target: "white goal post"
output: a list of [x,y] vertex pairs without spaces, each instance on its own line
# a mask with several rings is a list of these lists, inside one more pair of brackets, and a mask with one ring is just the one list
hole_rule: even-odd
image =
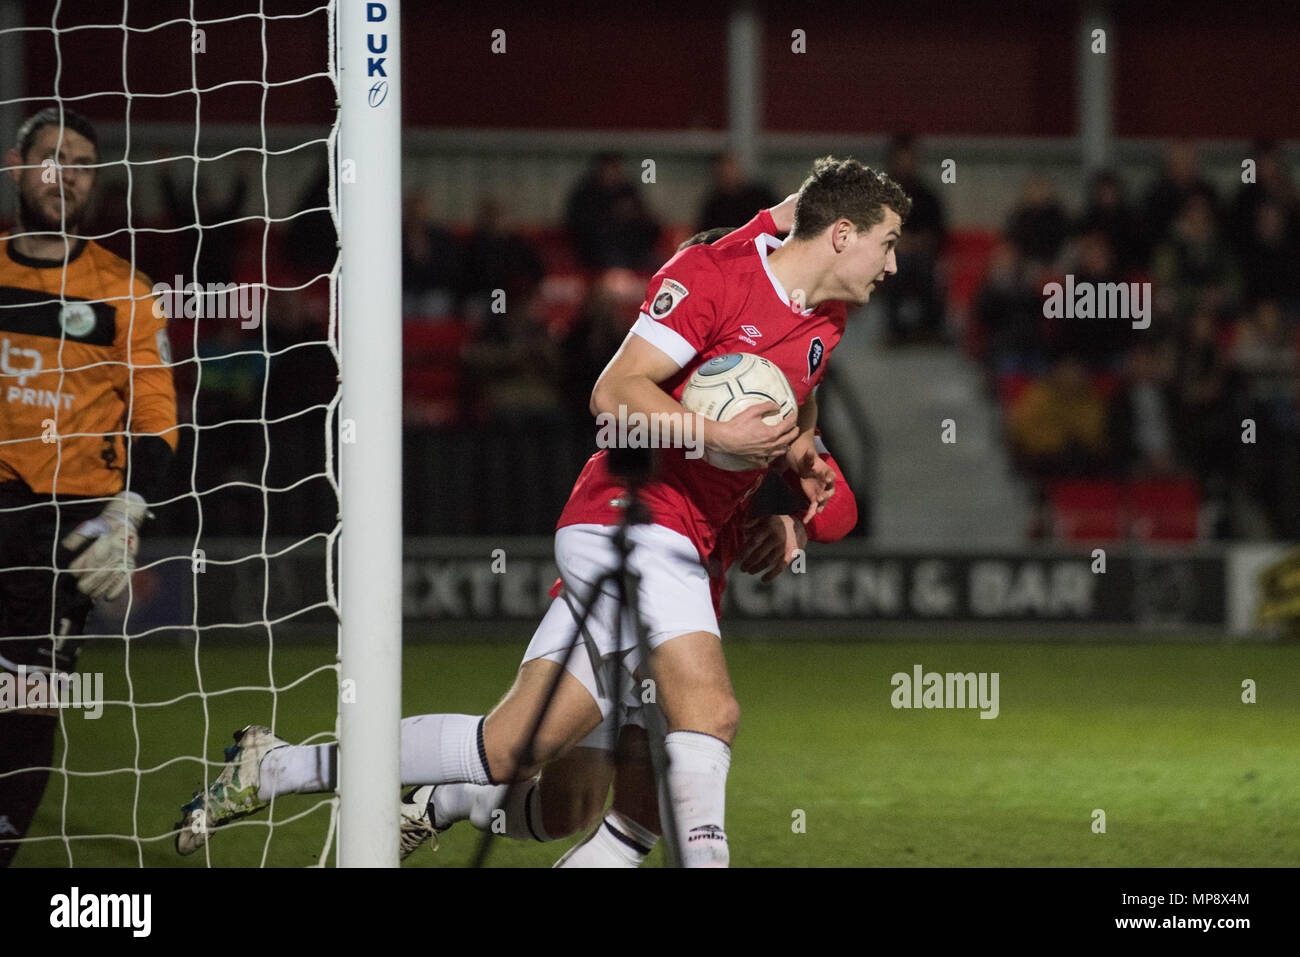
[[399,0],[336,0],[340,122],[335,148],[341,252],[340,295],[341,409],[339,432],[342,532],[340,540],[339,866],[352,867],[397,866],[401,699],[402,472],[401,467],[401,96]]

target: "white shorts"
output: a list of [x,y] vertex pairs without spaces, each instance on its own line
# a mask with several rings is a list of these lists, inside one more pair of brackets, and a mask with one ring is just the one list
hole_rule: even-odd
[[[657,524],[632,526],[630,567],[640,576],[638,603],[651,649],[680,635],[701,631],[719,635],[708,575],[692,542],[682,534]],[[568,657],[567,670],[583,685],[599,706],[603,722],[581,746],[605,747],[612,736],[616,703],[624,721],[642,706],[641,689],[633,676],[641,661],[634,625],[617,600],[617,584],[607,580],[585,623],[578,645]],[[523,662],[543,658],[562,662],[575,635],[579,616],[599,577],[618,566],[618,555],[612,539],[617,527],[579,523],[558,529],[555,538],[555,555],[563,587],[539,625],[525,653]]]

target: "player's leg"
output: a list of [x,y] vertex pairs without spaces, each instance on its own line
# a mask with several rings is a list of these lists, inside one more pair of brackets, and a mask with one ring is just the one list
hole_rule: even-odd
[[[574,612],[558,598],[539,626],[511,689],[489,715],[429,714],[404,718],[401,723],[400,770],[402,786],[454,784],[496,785],[528,780],[536,775],[541,765],[572,747],[601,722],[603,714],[597,682],[584,646],[574,650],[567,671],[561,664],[576,631]],[[336,788],[337,745],[291,745],[275,737],[267,727],[251,726],[235,734],[235,745],[227,750],[225,767],[205,791],[198,791],[182,809],[182,820],[176,824],[178,853],[191,854],[205,843],[210,829],[263,809],[278,795],[329,791]],[[600,603],[591,620],[597,632],[601,618],[617,612],[606,600]],[[534,735],[533,728],[545,704],[545,714]]]
[[[486,785],[525,781],[535,776],[541,765],[573,745],[601,721],[601,711],[586,689],[557,664],[543,659],[524,662],[510,691],[489,715],[427,714],[402,719],[400,779],[403,785],[468,783]],[[236,745],[227,750],[227,764],[207,791],[199,791],[183,809],[183,818],[177,825],[177,850],[184,855],[195,852],[206,840],[209,829],[263,809],[276,796],[334,790],[337,786],[337,745],[291,745],[277,738],[266,727],[252,726],[236,733]],[[530,749],[528,734],[558,672],[560,681]]]
[[719,637],[707,632],[693,632],[664,642],[653,649],[651,662],[668,731],[664,744],[669,764],[667,787],[680,841],[683,867],[723,867],[729,865],[729,851],[724,827],[726,782],[730,761],[730,747],[738,727],[739,710],[728,675]]
[[7,867],[17,853],[39,806],[47,784],[52,761],[57,720],[53,715],[29,713],[0,714],[0,868]]
[[[726,780],[730,761],[730,745],[738,727],[739,711],[726,667],[708,576],[694,545],[684,536],[660,526],[650,525],[633,529],[634,557],[640,577],[639,606],[651,650],[651,671],[656,682],[655,696],[668,724],[665,746],[669,763],[667,786],[680,841],[684,867],[724,867],[730,862],[724,826]],[[638,656],[628,655],[629,665],[640,679],[645,675]]]
[[[0,483],[0,671],[9,671],[12,681],[38,673],[74,671],[79,641],[92,602],[77,590],[73,577],[53,572],[52,560],[63,568],[71,557],[67,550],[53,546],[59,530],[65,534],[78,522],[98,511],[97,506],[74,503],[64,504],[62,520],[56,528],[54,507],[17,482]],[[44,795],[53,762],[57,712],[51,709],[0,712],[0,867],[6,866],[16,854]]]
[[407,857],[428,840],[460,821],[468,820],[475,828],[518,840],[543,842],[565,838],[588,828],[603,808],[615,770],[611,755],[616,727],[612,713],[601,725],[569,751],[547,764],[542,774],[516,786],[487,786],[464,783],[414,788],[403,797],[400,820],[402,858]]
[[432,837],[449,829],[455,823],[468,820],[476,829],[516,840],[546,842],[563,839],[588,828],[603,809],[614,771],[608,750],[578,746],[550,763],[539,776],[515,785],[486,786],[463,783],[422,787],[411,790],[403,798],[400,826],[403,859]]
[[[476,784],[522,782],[535,776],[543,764],[558,758],[586,739],[614,713],[617,698],[632,696],[633,681],[625,658],[632,645],[625,633],[623,609],[611,584],[603,578],[619,561],[610,539],[613,530],[602,526],[568,526],[557,531],[555,553],[564,586],[534,633],[512,689],[482,723],[479,742],[482,759],[493,775],[491,782],[462,778]],[[563,801],[554,801],[552,813],[571,814]]]
[[565,868],[635,868],[643,862],[657,842],[660,828],[656,784],[647,735],[644,728],[629,723],[622,728],[616,753],[613,802],[601,821],[587,838],[569,850],[554,866]]
[[[585,688],[553,661],[540,659],[523,662],[511,688],[489,715],[425,714],[401,719],[401,785],[469,783],[479,785],[504,784],[534,778],[542,764],[571,747],[601,721],[600,709]],[[310,793],[334,789],[334,744],[278,747],[268,752],[261,763],[259,788],[262,801],[287,793]],[[558,674],[559,684],[535,736],[529,734]]]

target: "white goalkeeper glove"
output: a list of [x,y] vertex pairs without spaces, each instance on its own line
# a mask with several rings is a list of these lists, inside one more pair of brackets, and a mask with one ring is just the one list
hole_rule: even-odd
[[81,523],[61,541],[64,547],[74,552],[91,542],[68,566],[78,581],[78,590],[94,600],[113,600],[125,589],[134,570],[139,541],[139,526],[149,514],[145,501],[137,492],[123,491],[108,503],[99,516]]

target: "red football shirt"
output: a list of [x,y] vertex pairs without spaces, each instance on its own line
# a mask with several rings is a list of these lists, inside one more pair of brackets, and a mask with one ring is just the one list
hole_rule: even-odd
[[[841,301],[827,302],[812,310],[798,310],[770,270],[766,256],[782,242],[761,229],[772,224],[765,213],[717,244],[692,246],[675,255],[652,279],[633,331],[672,357],[681,368],[659,386],[679,401],[686,382],[697,366],[716,356],[737,351],[760,355],[777,365],[787,377],[800,406],[824,378],[827,358],[843,334],[847,308]],[[763,469],[734,472],[717,468],[701,458],[687,459],[684,449],[659,449],[659,471],[640,491],[654,522],[682,533],[693,541],[703,563],[714,549],[720,529],[762,481]],[[589,458],[557,523],[557,528],[579,523],[616,524],[622,520],[624,484],[609,474],[604,449]]]

